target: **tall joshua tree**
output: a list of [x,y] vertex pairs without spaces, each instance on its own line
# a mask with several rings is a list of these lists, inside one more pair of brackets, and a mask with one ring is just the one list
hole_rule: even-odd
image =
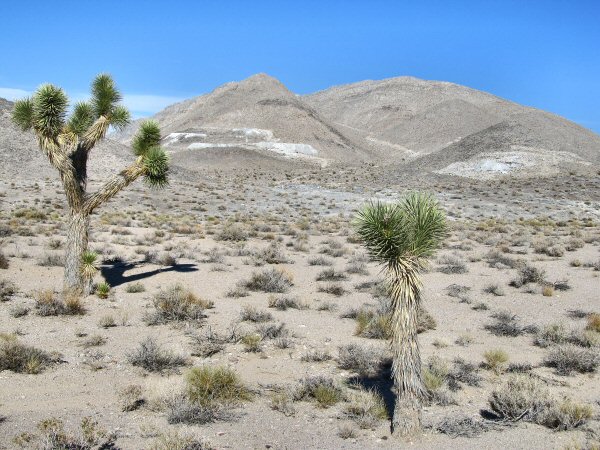
[[381,264],[385,273],[388,290],[391,300],[390,328],[393,357],[392,373],[397,396],[392,423],[392,434],[406,436],[418,432],[421,428],[421,408],[425,390],[423,385],[421,361],[417,332],[417,316],[421,299],[422,284],[421,273],[426,266],[428,260],[439,246],[446,233],[445,216],[435,200],[430,195],[419,193],[408,194],[399,204],[372,203],[364,207],[358,214],[355,225],[358,234],[371,257]]
[[64,189],[69,210],[64,279],[64,288],[81,292],[89,289],[89,280],[94,257],[87,251],[90,214],[98,207],[109,200],[141,175],[150,187],[164,187],[168,182],[168,157],[159,145],[161,137],[158,125],[151,121],[144,122],[134,138],[132,147],[136,157],[135,162],[110,178],[95,192],[87,193],[87,163],[90,152],[105,136],[110,127],[121,129],[129,122],[130,115],[127,109],[119,104],[122,97],[110,75],[100,74],[91,83],[91,97],[89,101],[76,103],[68,118],[68,98],[62,89],[50,84],[43,84],[31,97],[16,101],[12,116],[13,120],[23,131],[34,130],[40,149],[48,158],[50,163],[59,173]]

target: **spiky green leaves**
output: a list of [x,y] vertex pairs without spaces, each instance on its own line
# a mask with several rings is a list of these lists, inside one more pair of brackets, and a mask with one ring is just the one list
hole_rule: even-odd
[[94,80],[91,87],[92,97],[92,104],[95,118],[102,116],[108,117],[112,113],[113,109],[120,101],[122,97],[115,84],[111,76],[107,74],[99,74]]
[[82,261],[81,270],[83,278],[87,280],[91,280],[95,276],[98,271],[97,264],[97,253],[92,251],[85,251],[82,256]]
[[54,138],[62,131],[68,106],[68,98],[62,89],[49,84],[40,86],[31,99],[27,98],[16,102],[12,116],[13,121],[23,130],[27,130],[33,128],[42,136],[46,138]]
[[159,188],[165,187],[168,183],[169,160],[167,155],[163,149],[157,145],[153,147],[149,148],[143,156],[144,172],[144,179],[149,186]]
[[109,74],[101,74],[96,77],[92,83],[91,89],[92,97],[91,102],[94,118],[96,119],[102,116],[108,119],[110,124],[118,129],[122,129],[130,121],[130,114],[126,108],[117,104],[122,100],[122,96],[115,84],[112,78]]
[[24,131],[31,129],[33,126],[33,103],[30,98],[26,98],[21,100],[16,101],[14,107],[12,114],[12,119],[15,124]]
[[134,152],[136,156],[144,156],[150,148],[158,146],[160,142],[161,138],[160,128],[157,122],[152,120],[148,120],[141,123],[140,127],[133,139],[132,146]]
[[435,199],[428,194],[418,193],[410,193],[398,204],[371,203],[366,206],[358,213],[355,223],[356,232],[373,258],[382,263],[389,264],[403,258],[428,258],[438,248],[446,232],[445,216]]
[[94,120],[94,114],[92,105],[88,102],[77,102],[74,107],[73,112],[69,120],[68,125],[69,130],[79,136],[83,135],[88,129],[92,124]]

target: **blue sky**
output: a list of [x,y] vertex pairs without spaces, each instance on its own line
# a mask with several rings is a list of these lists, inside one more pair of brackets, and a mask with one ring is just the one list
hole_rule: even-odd
[[47,81],[63,86],[75,99],[83,97],[94,74],[105,71],[112,73],[126,96],[124,101],[137,116],[153,113],[174,101],[207,92],[225,82],[242,79],[262,71],[279,79],[293,92],[306,93],[338,84],[406,75],[454,82],[496,94],[504,98],[557,113],[600,133],[600,0],[442,1],[284,1],[101,1],[2,1],[3,23],[0,29],[0,96],[16,98]]

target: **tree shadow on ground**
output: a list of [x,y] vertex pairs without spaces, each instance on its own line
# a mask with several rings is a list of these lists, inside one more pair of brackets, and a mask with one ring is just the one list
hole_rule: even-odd
[[128,271],[140,266],[140,263],[116,262],[115,263],[105,264],[101,266],[100,270],[102,275],[112,288],[126,283],[141,280],[155,275],[159,273],[170,272],[185,273],[197,271],[198,269],[195,264],[177,264],[175,265],[147,271],[126,276],[124,274]]
[[369,390],[374,390],[380,394],[384,401],[389,417],[393,416],[394,407],[396,398],[392,376],[391,361],[387,361],[376,374],[370,375],[358,375],[348,378],[348,384],[355,384]]

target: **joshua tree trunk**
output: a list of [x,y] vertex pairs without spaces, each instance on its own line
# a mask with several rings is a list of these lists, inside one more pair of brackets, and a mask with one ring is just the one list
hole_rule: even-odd
[[67,241],[65,253],[64,290],[72,290],[88,294],[91,289],[90,283],[84,281],[82,274],[82,267],[83,253],[87,250],[89,231],[89,215],[82,212],[71,211],[69,219],[67,235]]
[[418,269],[414,263],[409,262],[408,264],[398,264],[391,272],[392,277],[390,285],[390,290],[392,301],[391,321],[392,327],[391,345],[393,354],[393,372],[394,384],[397,395],[392,424],[392,433],[396,435],[405,436],[418,433],[421,428],[421,404],[424,392],[421,369],[421,360],[417,332],[418,314],[421,288]]

